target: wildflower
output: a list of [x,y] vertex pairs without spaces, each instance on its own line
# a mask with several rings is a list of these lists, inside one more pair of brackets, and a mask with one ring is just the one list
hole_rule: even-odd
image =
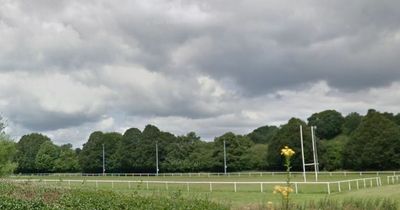
[[289,193],[293,192],[293,188],[286,186],[280,186],[278,185],[274,187],[274,191],[273,192],[274,194],[278,193],[282,195],[282,197],[287,198],[289,195]]
[[286,146],[282,149],[281,150],[281,155],[284,155],[286,157],[290,157],[294,155],[295,153],[292,149],[287,146]]
[[274,209],[273,206],[273,202],[269,201],[267,203],[267,209],[269,210],[273,210]]

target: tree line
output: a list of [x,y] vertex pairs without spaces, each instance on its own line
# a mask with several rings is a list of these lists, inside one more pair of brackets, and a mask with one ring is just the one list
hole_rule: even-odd
[[73,149],[71,143],[59,146],[54,144],[49,137],[38,133],[33,133],[22,136],[18,143],[12,143],[2,131],[0,150],[0,162],[4,163],[1,167],[12,169],[17,173],[68,172],[102,173],[103,169],[102,157],[104,144],[106,172],[121,173],[147,172],[156,173],[156,157],[155,145],[158,144],[159,172],[224,172],[223,142],[227,143],[226,148],[228,172],[255,170],[266,170],[270,171],[283,170],[280,149],[287,144],[298,153],[293,157],[293,170],[302,170],[300,145],[299,126],[303,127],[304,149],[306,162],[312,161],[312,150],[310,126],[317,126],[316,133],[320,170],[395,170],[400,168],[400,114],[382,113],[372,109],[364,116],[354,112],[345,116],[334,110],[327,110],[313,114],[305,121],[292,117],[287,123],[280,126],[262,126],[245,135],[238,135],[231,132],[226,133],[210,142],[203,141],[196,133],[192,132],[182,136],[177,136],[168,132],[162,131],[154,125],[147,125],[143,131],[136,128],[127,129],[124,133],[95,131],[91,133],[87,141],[82,148]]

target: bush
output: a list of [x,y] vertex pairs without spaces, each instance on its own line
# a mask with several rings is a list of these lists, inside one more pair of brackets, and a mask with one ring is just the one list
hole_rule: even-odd
[[56,188],[48,188],[37,186],[27,182],[23,184],[5,183],[0,183],[0,209],[72,209],[76,210],[85,209],[107,210],[112,209],[124,209],[163,210],[167,209],[184,210],[204,210],[209,209],[224,210],[229,209],[229,207],[216,203],[210,201],[206,199],[192,198],[184,198],[178,193],[167,195],[154,194],[149,196],[141,196],[136,193],[120,193],[112,191],[101,190],[97,191],[95,190],[75,189],[71,190]]

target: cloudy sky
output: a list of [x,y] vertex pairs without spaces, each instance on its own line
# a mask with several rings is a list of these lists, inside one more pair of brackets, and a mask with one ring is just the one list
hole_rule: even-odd
[[79,148],[87,139],[89,134],[96,130],[121,132],[130,127],[144,128],[145,124],[153,124],[164,130],[179,134],[195,131],[204,139],[210,140],[228,131],[244,134],[262,125],[284,123],[292,116],[305,119],[313,113],[328,109],[335,109],[345,114],[355,111],[364,114],[370,107],[381,111],[400,112],[400,0],[371,1],[367,0],[337,1],[306,0],[302,1],[282,0],[125,0],[112,1],[106,0],[0,0],[0,115],[6,119],[8,126],[6,131],[17,140],[22,135],[32,132],[41,132],[51,137],[56,144],[70,143]]

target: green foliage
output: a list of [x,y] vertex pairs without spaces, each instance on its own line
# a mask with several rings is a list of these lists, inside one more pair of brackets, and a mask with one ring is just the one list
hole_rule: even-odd
[[139,143],[141,138],[141,132],[139,129],[135,128],[131,128],[127,130],[126,130],[122,137],[121,141],[118,144],[115,152],[111,158],[112,158],[116,168],[117,168],[119,172],[135,172],[137,154],[136,150],[137,151],[139,147]]
[[357,113],[354,112],[349,114],[344,118],[344,121],[342,127],[343,134],[348,135],[352,134],[353,130],[354,132],[361,122],[362,118],[362,116]]
[[400,166],[400,131],[398,126],[392,121],[388,119],[382,114],[371,109],[363,119],[359,126],[355,131],[346,145],[344,152],[345,167],[357,170],[385,170],[398,169]]
[[257,144],[268,144],[271,140],[275,134],[278,130],[278,127],[274,126],[263,126],[256,129],[247,135],[250,139],[252,141]]
[[302,125],[303,129],[304,145],[304,149],[305,157],[306,161],[312,161],[312,146],[311,141],[310,128],[302,121],[299,119],[293,118],[288,121],[288,124],[283,125],[272,139],[268,147],[267,157],[267,161],[269,165],[269,169],[276,170],[281,170],[285,169],[282,166],[284,160],[280,154],[281,150],[284,146],[288,146],[293,149],[296,153],[292,159],[292,165],[294,170],[299,170],[302,168],[301,157],[301,152],[300,133],[299,126]]
[[59,154],[58,158],[54,161],[54,171],[57,172],[76,172],[80,170],[78,159],[78,157],[76,153],[72,148],[72,144],[66,144],[59,147]]
[[264,144],[253,144],[247,151],[243,156],[243,160],[244,160],[248,163],[246,163],[251,170],[268,170],[267,153],[268,149],[268,145]]
[[[103,158],[103,143],[105,150],[105,157],[107,158],[106,167],[106,171],[110,172],[114,171],[116,167],[116,163],[112,161],[113,160],[109,157],[113,157],[118,145],[122,138],[121,134],[114,132],[108,133],[104,133],[97,131],[91,134],[87,143],[84,144],[82,150],[79,155],[79,161],[82,168],[83,172],[98,173],[103,172],[103,166],[102,162]],[[110,160],[110,162],[107,161]]]
[[[156,154],[155,147],[158,143],[159,168],[161,173],[170,172],[184,172],[223,171],[223,140],[227,141],[227,159],[228,171],[249,170],[283,170],[281,157],[278,152],[283,146],[288,145],[296,151],[293,161],[294,170],[302,170],[299,125],[303,125],[303,132],[305,148],[305,162],[312,162],[312,150],[310,128],[303,121],[293,118],[286,124],[280,127],[272,126],[261,126],[245,136],[228,133],[216,138],[213,142],[205,142],[193,132],[180,136],[165,132],[152,125],[147,125],[143,131],[136,128],[130,128],[122,135],[116,132],[106,133],[98,131],[92,133],[82,149],[78,148],[73,150],[71,145],[58,146],[53,144],[49,138],[43,135],[34,133],[23,136],[17,144],[17,153],[14,157],[18,165],[17,172],[23,173],[50,172],[75,172],[102,173],[102,145],[105,145],[106,172],[131,173],[156,173]],[[325,170],[337,170],[342,168],[362,170],[373,169],[395,169],[400,165],[398,155],[400,153],[397,136],[400,120],[400,114],[386,113],[381,114],[371,109],[368,114],[377,113],[383,118],[377,123],[366,123],[372,120],[355,113],[350,113],[344,119],[339,112],[332,110],[326,110],[312,115],[308,119],[308,125],[317,125],[316,131],[320,169]],[[361,148],[362,157],[353,154],[347,147],[352,149]],[[0,118],[0,133],[3,134],[4,124]],[[7,171],[11,171],[14,165],[12,163]]]
[[341,130],[344,119],[340,113],[334,110],[327,110],[317,113],[313,114],[312,116],[308,118],[308,125],[311,126],[317,126],[316,135],[318,138],[323,139],[331,139],[337,135],[341,133]]
[[36,165],[36,157],[39,150],[41,146],[44,142],[49,142],[51,141],[48,137],[41,134],[35,133],[34,133],[22,136],[16,147],[17,147],[16,161],[18,165],[17,171],[23,173],[38,172],[38,169]]
[[329,141],[325,140],[321,141],[320,148],[320,153],[319,157],[320,169],[330,171],[341,169],[343,168],[343,151],[346,144],[349,138],[349,137],[344,135],[340,135]]
[[49,141],[45,141],[47,142],[42,143],[39,150],[38,151],[35,160],[36,169],[42,172],[54,172],[55,170],[55,162],[56,160],[59,156],[59,151],[58,147],[51,142]]
[[68,190],[49,188],[45,188],[28,184],[17,185],[15,184],[0,183],[0,209],[57,209],[74,209],[78,210],[95,209],[101,210],[118,209],[124,209],[163,210],[167,209],[186,210],[204,210],[208,209],[225,210],[230,209],[223,205],[212,202],[206,199],[190,198],[184,198],[178,194],[164,195],[155,194],[148,196],[141,196],[137,194],[127,193],[120,193],[111,191],[99,190],[86,190],[82,189]]
[[[324,210],[340,210],[344,209],[349,210],[373,210],[371,209],[380,210],[397,210],[398,202],[387,198],[365,199],[359,199],[349,198],[342,201],[331,199],[325,199],[315,202],[314,201],[306,202],[303,204],[294,205],[293,209],[304,210],[315,210],[319,209]],[[276,208],[277,210],[280,208]]]
[[15,144],[6,134],[2,133],[0,133],[0,177],[6,175],[10,174],[16,169],[17,165],[13,160],[16,153],[16,149]]
[[214,167],[213,165],[215,171],[224,171],[224,162],[223,147],[223,143],[225,140],[226,150],[226,158],[228,163],[227,166],[227,171],[235,171],[246,170],[250,169],[248,164],[248,160],[245,155],[253,144],[248,137],[240,135],[236,135],[231,132],[228,132],[221,136],[216,138],[214,141],[214,150],[213,154],[214,162]]

